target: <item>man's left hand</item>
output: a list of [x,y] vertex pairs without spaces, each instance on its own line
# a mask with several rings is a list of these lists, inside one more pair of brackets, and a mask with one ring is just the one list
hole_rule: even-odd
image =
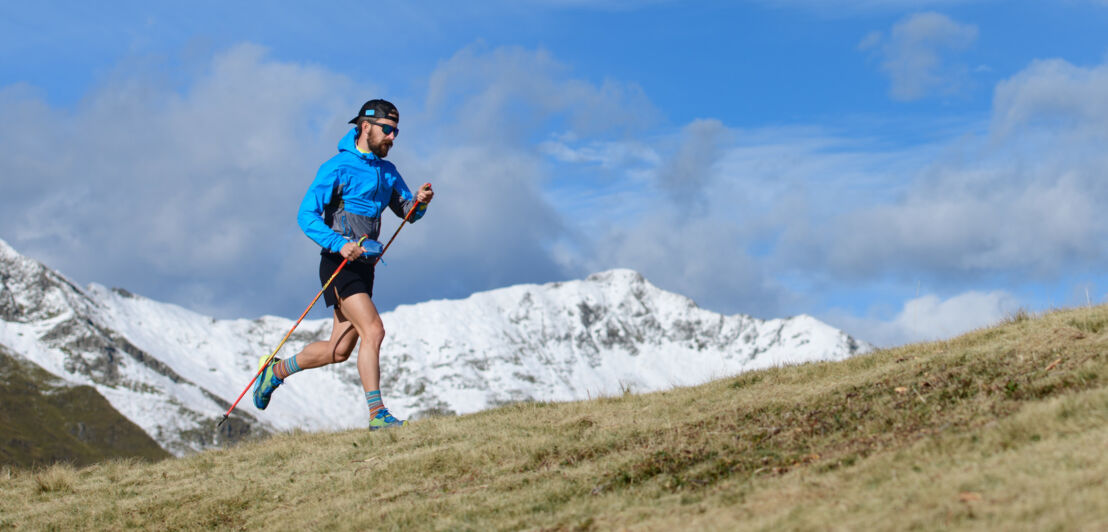
[[432,199],[434,195],[432,188],[430,183],[426,183],[421,186],[416,195],[416,199],[418,203],[428,204]]

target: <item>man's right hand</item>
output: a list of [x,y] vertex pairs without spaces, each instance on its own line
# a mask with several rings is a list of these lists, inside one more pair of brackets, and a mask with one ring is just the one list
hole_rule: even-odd
[[382,246],[378,241],[366,239],[363,245],[353,242],[346,243],[340,251],[340,254],[349,261],[353,261],[360,257],[364,256],[368,258],[379,256],[383,251]]
[[340,249],[340,255],[349,261],[354,261],[366,251],[357,242],[348,242]]

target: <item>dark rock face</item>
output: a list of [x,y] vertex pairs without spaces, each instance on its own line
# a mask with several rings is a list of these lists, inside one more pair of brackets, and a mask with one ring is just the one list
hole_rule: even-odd
[[[10,275],[6,273],[6,269],[0,269],[0,319],[11,322],[17,321],[22,312],[14,298],[14,292],[12,288],[8,286],[8,278]],[[3,268],[4,264],[0,263],[0,268]]]
[[4,243],[0,242],[0,315],[5,321],[23,323],[51,319],[74,307],[80,307],[86,311],[97,305],[86,296],[81,289],[64,277],[39,263],[18,254]]

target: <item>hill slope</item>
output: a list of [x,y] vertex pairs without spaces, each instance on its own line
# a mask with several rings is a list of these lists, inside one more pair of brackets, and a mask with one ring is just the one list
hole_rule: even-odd
[[698,386],[642,395],[625,395],[573,403],[519,403],[467,416],[425,419],[400,430],[382,432],[292,433],[150,465],[116,461],[78,470],[62,467],[0,476],[0,527],[269,527],[332,529],[607,529],[620,527],[716,529],[1103,529],[1108,523],[1108,460],[1108,307],[1056,312],[1034,320],[1021,315],[1004,324],[947,341],[880,351],[840,361],[760,370]]
[[121,415],[93,387],[68,385],[35,365],[20,359],[0,344],[0,459],[0,463],[27,466],[64,461],[81,466],[112,458],[134,457],[155,460],[165,458],[170,455],[137,426]]

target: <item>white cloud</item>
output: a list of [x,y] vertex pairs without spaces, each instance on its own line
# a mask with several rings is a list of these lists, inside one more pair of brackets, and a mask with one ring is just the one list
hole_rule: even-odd
[[[546,235],[558,233],[547,251],[564,272],[581,272],[617,267],[636,268],[662,287],[686,294],[712,310],[774,316],[812,307],[829,290],[880,279],[920,278],[941,279],[948,287],[971,286],[982,277],[1058,277],[1073,268],[1098,264],[1105,256],[1094,243],[1108,238],[1108,223],[1098,219],[1096,206],[1108,200],[1108,185],[1097,178],[1108,168],[1098,137],[1082,134],[1101,123],[1100,69],[1036,64],[998,86],[993,122],[934,122],[935,127],[954,132],[932,143],[891,149],[879,139],[840,134],[820,128],[731,129],[716,121],[691,121],[680,133],[626,142],[597,141],[571,132],[541,144],[540,150],[556,162],[625,173],[623,181],[587,183],[590,209],[572,209],[581,196],[545,198],[562,216]],[[869,324],[879,342],[953,334],[959,323],[975,326],[974,315],[995,319],[1015,301],[1003,291],[941,300],[920,298],[885,325]],[[1056,87],[1069,97],[1064,113],[1053,112],[1048,87]],[[562,102],[524,83],[517,94],[531,94],[535,101]],[[921,309],[938,309],[958,319],[927,321]],[[485,103],[506,93],[476,95],[472,101]],[[490,109],[521,108],[502,98]],[[556,115],[562,104],[540,107]],[[585,98],[604,99],[604,91],[594,91]],[[467,84],[443,81],[443,88]],[[628,99],[608,99],[609,106]],[[536,121],[552,115],[537,113]],[[1042,134],[1044,122],[1053,128]]]
[[37,95],[19,87],[7,87],[0,108],[1,176],[18,194],[4,194],[0,206],[7,215],[0,222],[0,231],[18,248],[79,279],[114,284],[224,315],[250,307],[245,294],[199,299],[187,284],[201,278],[215,292],[258,289],[253,270],[281,263],[293,238],[279,228],[295,227],[295,206],[319,163],[319,154],[329,153],[356,96],[349,78],[316,67],[273,61],[261,47],[245,44],[216,55],[202,74],[184,88],[163,84],[160,64],[129,63],[88,94],[72,109],[53,108]]
[[[841,218],[828,258],[833,267],[861,274],[896,268],[900,266],[950,274],[980,272],[1021,271],[1034,274],[1051,273],[1074,263],[1096,260],[1104,255],[1093,243],[1104,233],[1105,225],[1097,220],[1100,200],[1090,196],[1082,182],[1090,176],[1071,175],[1031,176],[1037,182],[1018,187],[997,182],[994,189],[978,195],[946,187],[916,189],[907,202],[864,209]],[[1002,180],[1011,168],[992,172],[988,178]],[[946,179],[970,178],[969,172],[955,171]],[[1019,176],[1011,175],[1012,180],[1021,180]]]
[[[215,55],[197,78],[178,88],[162,83],[160,63],[137,69],[130,63],[85,96],[75,110],[51,107],[32,86],[0,87],[0,173],[4,178],[0,232],[13,246],[78,279],[115,285],[221,316],[298,310],[315,284],[314,246],[296,227],[295,209],[319,165],[333,154],[353,109],[368,97],[386,94],[381,88],[358,86],[346,76],[313,66],[275,60],[257,45],[242,44]],[[592,139],[599,134],[642,129],[656,114],[638,86],[608,80],[593,83],[576,78],[548,53],[513,47],[489,49],[479,44],[461,50],[431,73],[424,103],[399,101],[406,131],[390,155],[412,187],[430,180],[439,194],[426,219],[411,227],[390,251],[390,259],[406,265],[383,274],[377,293],[380,304],[469,295],[471,291],[586,274],[581,261],[570,265],[556,257],[558,243],[577,236],[542,188],[551,178],[549,164],[534,143],[535,133],[553,124],[573,138],[578,130],[589,134],[582,156],[603,163],[606,158],[654,161],[657,157],[647,145]],[[397,221],[389,219],[382,234],[389,236]]]
[[[618,187],[595,202],[594,215],[576,222],[591,237],[580,247],[588,271],[622,267],[638,270],[659,287],[687,295],[706,308],[722,312],[741,312],[769,318],[784,312],[797,302],[798,297],[775,279],[775,272],[768,269],[764,257],[756,257],[748,250],[758,238],[759,224],[744,224],[743,209],[748,203],[745,192],[748,175],[731,175],[723,164],[727,146],[736,141],[740,134],[715,120],[694,120],[677,132],[654,141],[659,158],[653,167],[630,178],[626,182],[638,180],[635,188]],[[620,211],[622,205],[631,205],[630,211]]]
[[[1049,280],[1097,268],[1108,256],[1097,243],[1108,239],[1108,221],[1098,214],[1098,206],[1108,202],[1108,155],[1102,148],[1107,128],[1104,65],[1087,69],[1055,62],[1034,64],[998,86],[993,120],[919,124],[922,129],[950,132],[932,143],[891,148],[880,139],[803,127],[737,130],[712,121],[692,122],[682,132],[650,141],[659,158],[641,172],[642,159],[628,165],[628,182],[640,185],[627,191],[616,187],[591,203],[601,214],[574,220],[596,243],[584,255],[592,256],[591,270],[620,266],[636,268],[664,287],[682,291],[712,309],[727,312],[796,312],[819,302],[822,294],[849,286],[864,286],[876,279],[930,279],[951,288],[972,286],[984,279]],[[574,138],[563,138],[547,153],[561,160],[592,164]],[[666,261],[665,257],[696,257],[692,266],[684,259]],[[1061,109],[1053,93],[1066,95]],[[691,196],[703,200],[699,205],[687,201]]]
[[585,255],[590,271],[624,266],[640,271],[652,282],[662,288],[689,296],[704,308],[727,313],[740,312],[764,318],[778,317],[797,300],[796,296],[774,279],[773,272],[766,271],[764,263],[747,252],[749,239],[745,230],[732,222],[715,217],[691,215],[686,211],[660,206],[631,224],[613,227],[592,241],[593,245]]
[[624,141],[593,141],[584,146],[574,147],[569,144],[573,139],[572,135],[569,139],[557,139],[542,142],[539,146],[541,151],[561,162],[579,164],[595,164],[604,169],[619,169],[644,165],[649,166],[655,166],[661,162],[661,158],[655,148],[643,142],[634,140]]
[[[1060,61],[1039,61],[997,86],[992,122],[956,124],[961,133],[934,143],[893,149],[875,139],[814,127],[736,129],[714,120],[691,121],[678,131],[651,137],[652,104],[635,84],[584,81],[544,51],[474,45],[445,60],[429,77],[426,101],[400,101],[406,132],[391,156],[412,186],[431,180],[439,193],[427,218],[406,230],[386,260],[404,266],[384,269],[376,294],[382,303],[462,296],[479,289],[571,277],[613,267],[633,267],[664,288],[687,294],[709,309],[770,317],[811,310],[828,291],[877,278],[942,278],[950,290],[972,286],[975,275],[1051,276],[1104,262],[1108,225],[1098,210],[1108,199],[1108,157],[1102,149],[1108,116],[1106,66],[1080,67]],[[353,107],[382,92],[325,69],[271,59],[261,48],[243,44],[216,55],[198,80],[180,88],[157,83],[157,68],[111,78],[73,109],[52,107],[30,86],[0,87],[0,174],[4,180],[0,234],[13,245],[78,278],[116,285],[222,315],[247,315],[262,308],[295,314],[314,291],[314,245],[295,227],[295,209],[318,165],[330,156]],[[967,324],[1011,302],[1001,292],[940,300],[919,299],[888,320],[869,321],[870,340],[923,337],[955,330],[955,323],[925,319],[926,311],[942,311]]]
[[892,272],[925,272],[948,279],[1003,272],[1040,277],[1054,277],[1077,268],[1094,268],[1107,257],[1099,243],[1108,238],[1108,222],[1098,212],[1108,198],[1108,186],[1102,178],[1108,170],[1108,155],[1102,149],[1108,129],[1108,78],[1105,66],[1081,68],[1057,62],[1034,64],[998,86],[991,131],[979,135],[953,139],[945,150],[912,174],[911,183],[892,201],[862,203],[827,224],[813,221],[814,233],[797,243],[794,253],[812,253],[812,263],[824,265],[841,276],[862,278]]
[[889,76],[891,83],[890,95],[895,99],[907,101],[921,99],[934,93],[951,94],[962,90],[969,81],[969,68],[963,64],[949,59],[952,54],[968,49],[978,38],[977,26],[958,23],[945,15],[933,12],[925,12],[911,15],[894,24],[887,37],[878,33],[870,33],[859,43],[859,48],[865,50],[875,50],[881,59],[881,69]]
[[1007,137],[1024,133],[1031,128],[1052,135],[1065,134],[1067,143],[1072,139],[1085,140],[1104,139],[1108,132],[1108,64],[1089,67],[1080,67],[1060,59],[1035,61],[1022,71],[997,85],[993,105],[992,133],[997,137]]
[[830,323],[840,327],[856,337],[882,347],[889,347],[915,342],[947,339],[978,328],[994,325],[1017,312],[1020,307],[1017,298],[1003,291],[984,292],[970,291],[945,299],[932,295],[926,295],[906,301],[897,314],[887,320],[869,317],[858,317],[842,311],[830,311],[824,318]]
[[490,49],[481,43],[463,49],[437,67],[430,77],[424,110],[425,116],[443,119],[451,135],[462,135],[467,142],[521,146],[525,142],[529,149],[533,132],[555,120],[565,126],[559,130],[587,132],[593,135],[616,131],[634,131],[650,125],[657,114],[640,87],[634,84],[605,80],[598,84],[572,77],[570,69],[543,50],[533,51],[513,46]]
[[[358,86],[348,77],[316,66],[274,60],[259,46],[242,44],[215,55],[197,78],[178,88],[162,83],[159,63],[136,69],[130,63],[84,97],[77,109],[52,108],[32,86],[0,87],[0,175],[5,176],[0,233],[17,248],[81,280],[111,284],[222,316],[298,310],[315,284],[314,246],[296,227],[295,209],[319,165],[333,154],[353,109],[367,98],[387,93],[382,88]],[[426,219],[411,227],[388,253],[405,268],[385,269],[377,290],[379,304],[469,295],[472,291],[528,281],[544,281],[587,273],[580,264],[568,264],[555,258],[557,242],[571,240],[569,224],[542,189],[551,178],[550,166],[534,143],[535,132],[554,124],[571,138],[579,131],[592,135],[642,129],[656,114],[638,86],[608,80],[593,83],[572,77],[570,69],[544,52],[512,47],[491,49],[479,44],[461,50],[430,74],[425,102],[395,101],[401,108],[406,131],[390,155],[412,187],[430,180],[439,194]],[[607,157],[656,160],[648,145],[585,139],[597,151],[582,156],[601,162]],[[389,219],[382,234],[389,236],[397,221]]]
[[[594,268],[618,266],[637,268],[664,287],[681,290],[712,309],[728,312],[794,312],[818,301],[824,291],[865,285],[876,279],[931,279],[951,287],[971,286],[983,279],[1049,280],[1099,268],[1108,255],[1097,243],[1108,240],[1108,220],[1099,215],[1099,205],[1108,202],[1108,154],[1102,148],[1108,129],[1108,66],[1083,68],[1056,61],[1035,63],[998,86],[992,121],[936,125],[958,132],[933,143],[890,149],[880,141],[813,128],[721,129],[706,140],[690,134],[655,139],[661,159],[654,167],[655,189],[631,202],[641,207],[631,216],[621,213],[622,226],[605,232]],[[682,141],[708,144],[691,173],[697,179],[681,182],[707,201],[693,209],[675,197],[679,181],[665,178],[666,169],[676,167],[687,149]],[[886,331],[885,337],[921,337],[901,322],[895,334]],[[697,257],[695,266],[663,258],[667,256]]]
[[713,167],[721,158],[728,133],[727,128],[717,120],[695,120],[684,127],[681,135],[682,140],[672,157],[657,169],[657,180],[664,194],[675,202],[680,209],[698,209],[707,201],[708,187],[715,172]]

